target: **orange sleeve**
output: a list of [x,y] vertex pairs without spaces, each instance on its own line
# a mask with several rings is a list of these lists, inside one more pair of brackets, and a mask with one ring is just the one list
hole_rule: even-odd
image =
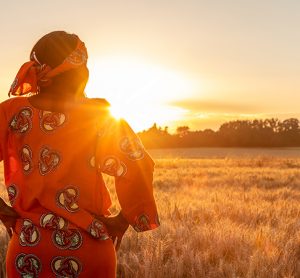
[[97,150],[96,158],[101,172],[108,174],[115,177],[115,183],[117,195],[122,209],[122,213],[131,226],[138,232],[154,229],[159,226],[157,210],[153,194],[153,178],[154,162],[144,148],[140,140],[127,123],[123,120],[117,121],[109,117],[105,124],[99,128]]

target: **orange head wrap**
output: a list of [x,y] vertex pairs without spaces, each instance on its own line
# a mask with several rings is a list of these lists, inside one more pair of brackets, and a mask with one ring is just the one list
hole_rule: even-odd
[[40,87],[45,87],[51,85],[52,78],[64,72],[86,65],[88,56],[86,48],[83,42],[78,37],[77,45],[74,51],[69,54],[64,60],[61,64],[56,67],[52,68],[48,65],[40,63],[37,58],[33,51],[29,62],[27,62],[21,66],[9,91],[9,95],[19,96],[24,95],[31,93],[38,93]]

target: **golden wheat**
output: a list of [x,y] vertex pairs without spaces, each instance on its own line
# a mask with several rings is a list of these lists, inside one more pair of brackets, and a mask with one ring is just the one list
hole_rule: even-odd
[[[200,159],[157,159],[154,183],[156,199],[160,215],[161,224],[160,228],[150,232],[138,233],[130,229],[123,240],[122,245],[118,253],[118,277],[209,277],[213,278],[222,277],[300,277],[300,167],[300,159],[291,158],[253,157],[251,158]],[[112,179],[106,177],[106,181],[115,201],[113,211],[117,211],[118,207],[114,190]],[[0,261],[4,259],[4,250],[7,244],[7,238],[2,230],[1,238]]]

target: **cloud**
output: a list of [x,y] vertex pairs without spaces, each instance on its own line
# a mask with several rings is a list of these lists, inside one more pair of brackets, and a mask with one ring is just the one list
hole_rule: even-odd
[[235,102],[208,100],[199,100],[187,99],[170,103],[170,105],[176,106],[184,109],[188,110],[193,113],[220,113],[247,114],[260,113],[262,109],[257,105],[252,104],[248,104],[241,102]]

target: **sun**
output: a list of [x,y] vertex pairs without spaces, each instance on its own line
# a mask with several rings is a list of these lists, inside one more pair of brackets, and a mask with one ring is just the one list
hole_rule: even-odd
[[115,105],[114,105],[110,107],[110,112],[112,116],[118,120],[125,117],[127,113],[124,112],[122,108]]
[[189,91],[192,91],[193,83],[181,74],[165,68],[161,66],[152,64],[141,59],[130,57],[111,56],[96,59],[94,63],[89,64],[90,74],[90,80],[86,89],[88,97],[98,97],[107,99],[111,105],[111,114],[117,118],[125,118],[136,132],[150,127],[155,122],[161,125],[166,125],[181,118],[186,111],[177,107],[172,107],[169,103],[186,97]]

